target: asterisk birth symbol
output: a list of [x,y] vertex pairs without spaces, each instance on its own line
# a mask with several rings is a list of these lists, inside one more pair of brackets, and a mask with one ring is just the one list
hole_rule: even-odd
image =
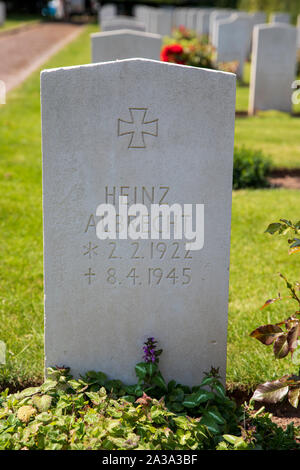
[[98,247],[96,244],[94,247],[90,241],[89,244],[84,246],[84,248],[86,251],[85,250],[84,255],[88,255],[91,260],[92,254],[96,255],[98,254],[96,250]]

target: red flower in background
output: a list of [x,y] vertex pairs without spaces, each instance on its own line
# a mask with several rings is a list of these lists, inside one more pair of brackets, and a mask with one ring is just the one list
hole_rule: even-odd
[[177,63],[180,64],[184,64],[184,61],[182,55],[184,51],[182,46],[179,44],[171,44],[173,45],[168,45],[164,46],[161,52],[161,60],[167,62]]
[[183,53],[183,47],[179,44],[174,44],[169,46],[169,52],[175,54],[179,54]]

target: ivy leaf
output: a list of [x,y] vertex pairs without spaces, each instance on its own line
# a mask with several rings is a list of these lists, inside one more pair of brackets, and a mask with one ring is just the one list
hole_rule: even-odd
[[68,381],[68,385],[70,385],[70,386],[74,391],[78,391],[83,388],[83,387],[82,383],[77,380],[72,379]]
[[86,395],[94,405],[99,405],[103,402],[104,398],[98,393],[94,392],[85,392]]
[[152,406],[150,413],[151,418],[155,424],[167,424],[167,422],[164,415],[164,411],[161,409],[155,406]]
[[16,396],[21,399],[23,398],[30,397],[40,392],[41,391],[41,387],[30,387],[28,388],[27,388],[21,392],[19,392]]
[[300,386],[296,388],[291,388],[288,393],[288,400],[290,403],[294,408],[298,408],[300,396]]
[[270,403],[277,403],[281,401],[287,394],[290,388],[286,384],[286,377],[281,379],[270,382],[267,382],[258,386],[253,395],[251,399],[256,401]]
[[227,435],[223,435],[223,438],[228,442],[233,445],[235,445],[240,439],[240,437],[226,434]]
[[42,393],[46,393],[52,390],[55,390],[58,383],[56,380],[48,379],[46,379],[44,383],[43,383],[41,387],[41,391]]
[[284,333],[282,333],[282,334],[278,336],[274,343],[274,348],[273,346],[274,354],[276,359],[281,359],[287,356],[289,352],[289,345],[287,339],[288,338],[286,334]]
[[38,396],[37,395],[33,397],[32,401],[33,405],[37,408],[39,412],[44,412],[48,411],[51,405],[52,399],[52,397],[48,395]]
[[257,339],[262,343],[266,345],[271,345],[274,341],[283,331],[279,326],[271,324],[267,324],[259,327],[250,333],[250,336]]
[[176,416],[178,417],[174,417],[173,420],[176,423],[177,427],[178,427],[184,430],[188,430],[190,426],[190,422],[187,417],[183,416]]

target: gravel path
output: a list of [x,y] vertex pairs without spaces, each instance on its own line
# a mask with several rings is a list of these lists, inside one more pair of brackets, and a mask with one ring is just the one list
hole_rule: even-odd
[[4,81],[6,85],[6,90],[8,91],[17,86],[27,78],[32,72],[38,68],[65,45],[79,35],[84,27],[72,24],[54,23],[44,23],[31,26],[26,29],[15,30],[14,32],[0,35],[0,80]]

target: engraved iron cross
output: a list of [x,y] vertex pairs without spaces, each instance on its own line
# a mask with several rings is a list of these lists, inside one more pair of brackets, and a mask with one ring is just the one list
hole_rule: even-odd
[[150,121],[146,121],[147,108],[135,108],[129,107],[129,111],[131,119],[130,121],[126,121],[118,118],[118,136],[131,135],[130,141],[128,147],[129,148],[141,149],[146,147],[144,136],[149,135],[156,137],[158,136],[158,119]]

